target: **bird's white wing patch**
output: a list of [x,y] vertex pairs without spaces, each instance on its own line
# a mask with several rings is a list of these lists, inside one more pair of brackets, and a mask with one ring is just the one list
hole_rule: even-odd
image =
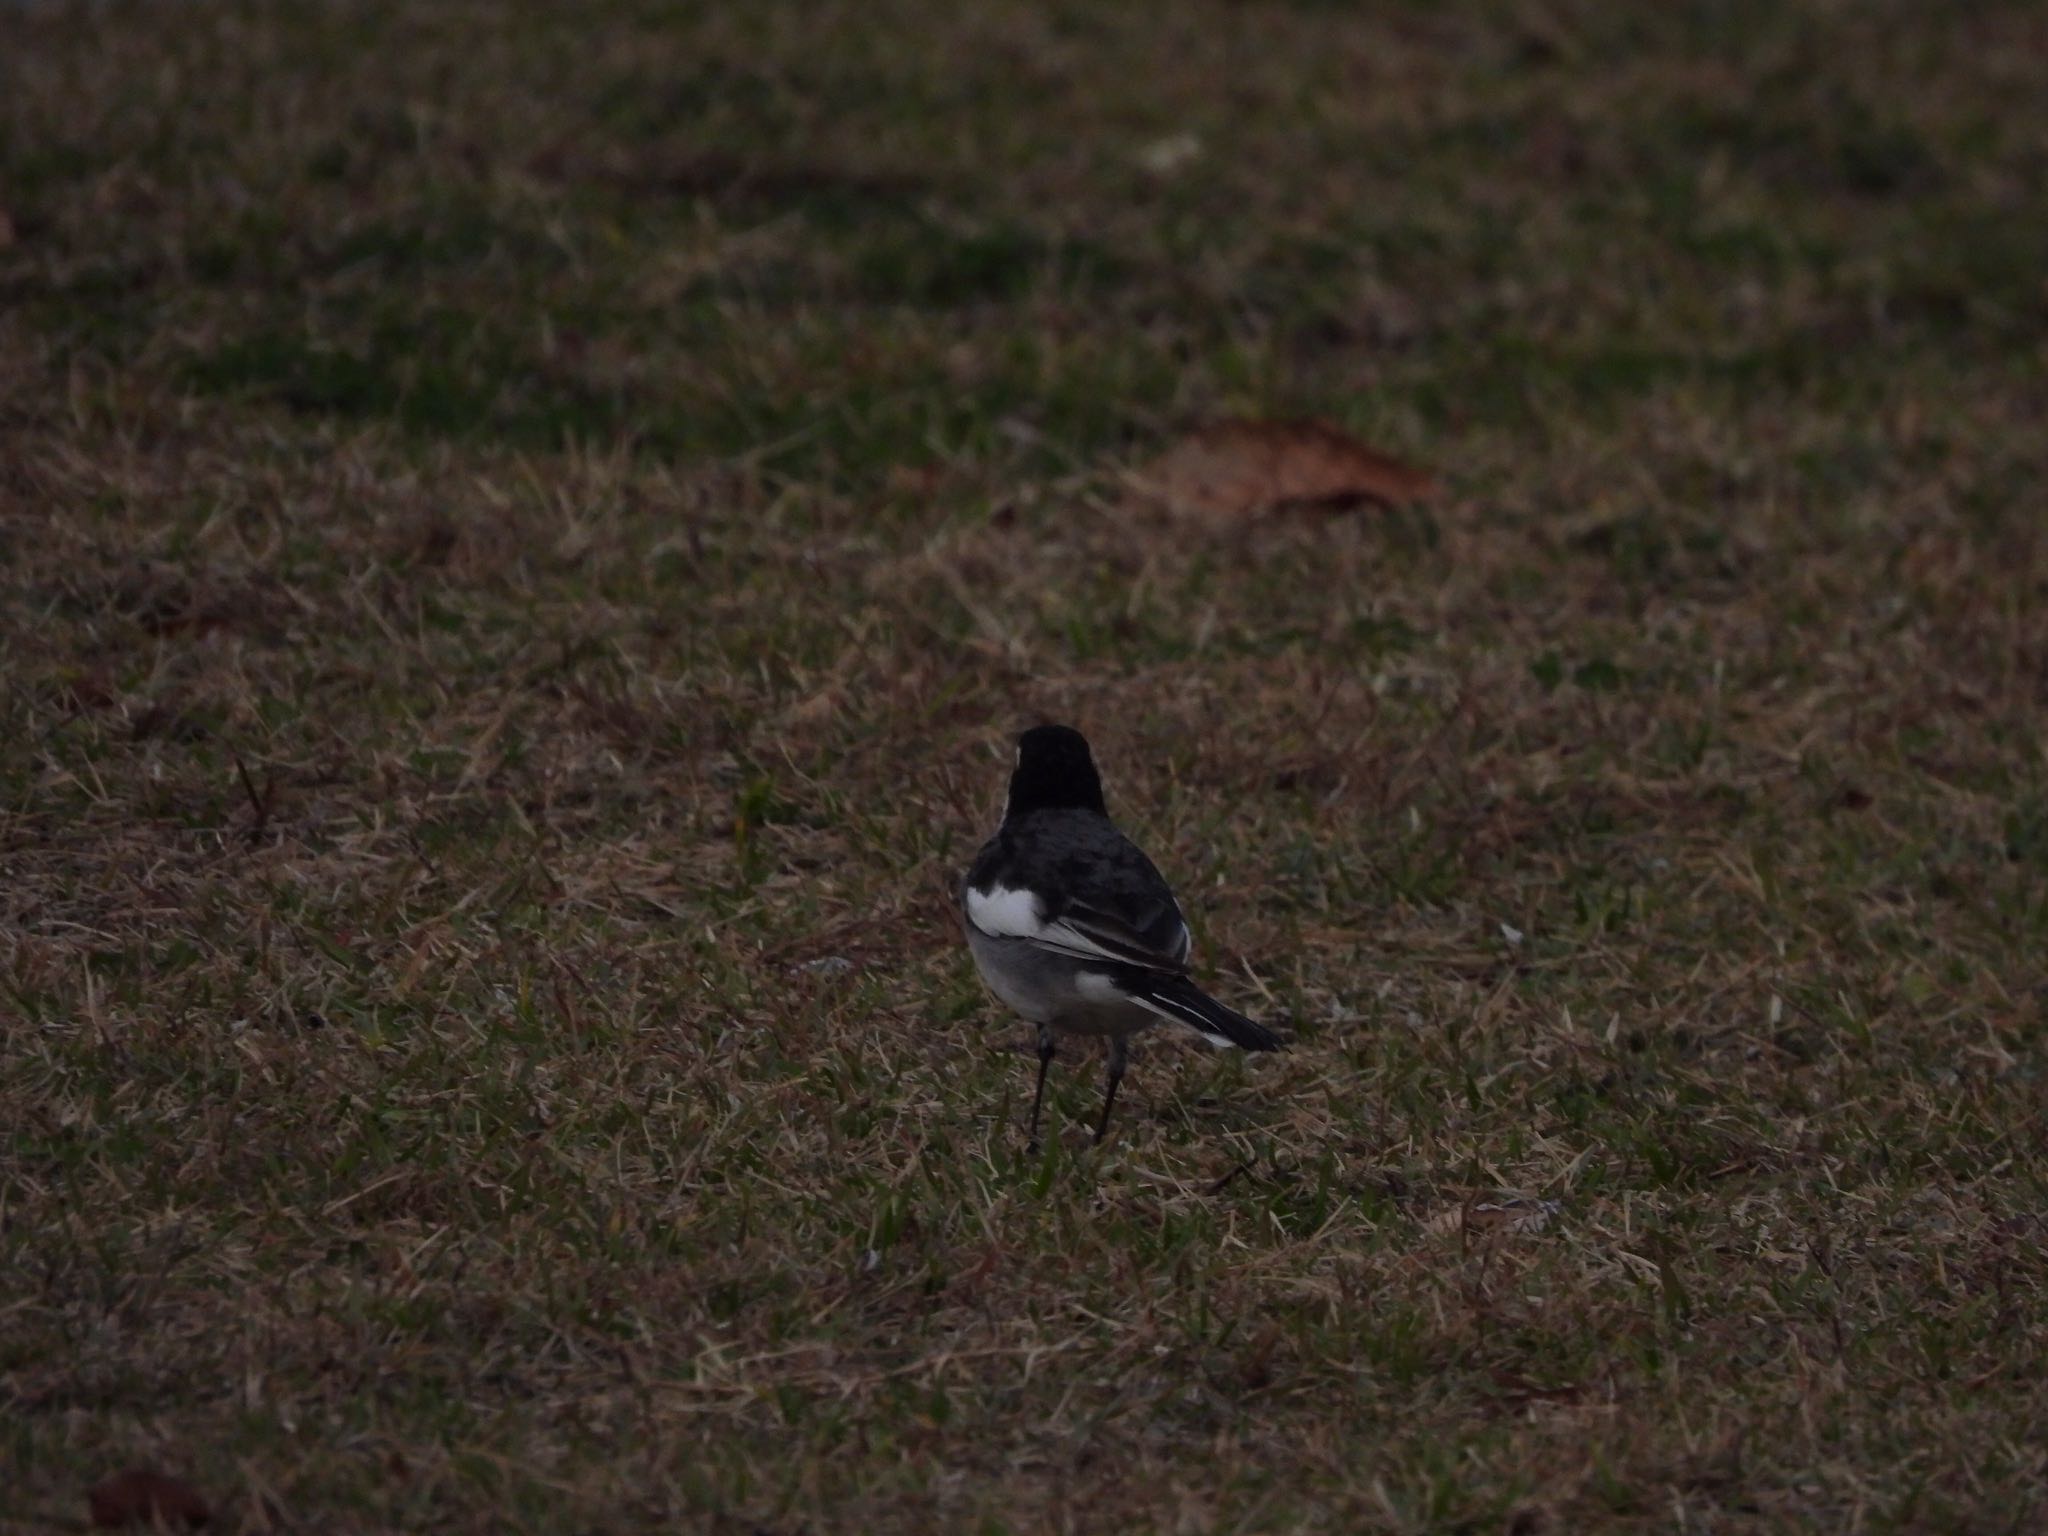
[[966,893],[966,906],[969,919],[982,932],[991,936],[1043,940],[1047,926],[1041,919],[1039,898],[1034,891],[995,886],[984,892],[970,888]]

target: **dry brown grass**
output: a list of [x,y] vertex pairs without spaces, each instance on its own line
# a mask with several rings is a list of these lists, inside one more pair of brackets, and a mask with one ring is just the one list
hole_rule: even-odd
[[[2029,1530],[2043,1515],[2042,1033],[2048,900],[2048,539],[2041,515],[2047,32],[2032,8],[1778,7],[1351,12],[1322,6],[861,8],[181,7],[11,13],[0,69],[0,603],[0,1138],[0,1448],[14,1529],[78,1526],[93,1482],[131,1462],[189,1475],[234,1527],[350,1531]],[[998,804],[1010,730],[1043,714],[1090,731],[1117,810],[1184,890],[1216,990],[1294,1027],[1296,1050],[1256,1062],[1147,1041],[1112,1142],[1088,1149],[1091,1065],[1057,1067],[1047,1156],[1023,1157],[1024,1031],[980,997],[943,894]],[[1195,528],[1131,497],[1127,477],[1193,419],[1235,411],[1326,416],[1445,477],[1433,508]]]

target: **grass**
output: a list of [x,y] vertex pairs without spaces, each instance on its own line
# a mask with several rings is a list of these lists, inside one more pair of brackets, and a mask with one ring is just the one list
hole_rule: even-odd
[[[235,1529],[488,1531],[2021,1531],[2040,1523],[2048,1410],[2042,1070],[2048,975],[2048,542],[2042,516],[2048,30],[2031,5],[1396,6],[1252,5],[268,6],[232,3],[15,10],[0,69],[0,841],[0,1525],[75,1528],[93,1482],[135,1462],[191,1477]],[[944,894],[997,810],[1011,730],[1046,715],[1089,729],[1117,810],[1188,896],[1205,976],[1226,999],[1292,1023],[1295,1050],[1256,1062],[1146,1040],[1108,1145],[1087,1145],[1097,1063],[1056,1067],[1043,1158],[1023,1155],[1027,1033],[981,995]],[[1197,531],[1127,501],[1118,471],[1226,412],[1322,415],[1444,474],[1428,510]]]

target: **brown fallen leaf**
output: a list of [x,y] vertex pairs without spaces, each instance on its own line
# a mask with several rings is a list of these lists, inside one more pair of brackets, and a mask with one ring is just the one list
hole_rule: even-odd
[[195,1527],[207,1525],[212,1513],[203,1497],[189,1484],[151,1469],[129,1469],[98,1484],[87,1494],[92,1525],[103,1529],[133,1525],[165,1527],[180,1525]]
[[1133,476],[1139,488],[1174,508],[1208,516],[1243,517],[1285,510],[1345,511],[1368,503],[1394,509],[1436,495],[1437,483],[1429,472],[1374,450],[1327,422],[1233,419],[1216,422],[1191,433]]

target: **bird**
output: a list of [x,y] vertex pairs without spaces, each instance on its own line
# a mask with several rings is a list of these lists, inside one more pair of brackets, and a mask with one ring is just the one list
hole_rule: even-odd
[[1085,736],[1066,725],[1045,724],[1020,734],[1000,827],[980,850],[958,885],[960,912],[974,963],[991,993],[1036,1028],[1038,1065],[1027,1147],[1035,1152],[1046,1077],[1061,1035],[1105,1037],[1108,1051],[1107,1086],[1094,1141],[1103,1141],[1127,1062],[1129,1037],[1163,1020],[1191,1030],[1215,1046],[1274,1052],[1284,1043],[1271,1029],[1207,996],[1187,974],[1192,936],[1174,892],[1151,861],[1108,817],[1100,776]]

